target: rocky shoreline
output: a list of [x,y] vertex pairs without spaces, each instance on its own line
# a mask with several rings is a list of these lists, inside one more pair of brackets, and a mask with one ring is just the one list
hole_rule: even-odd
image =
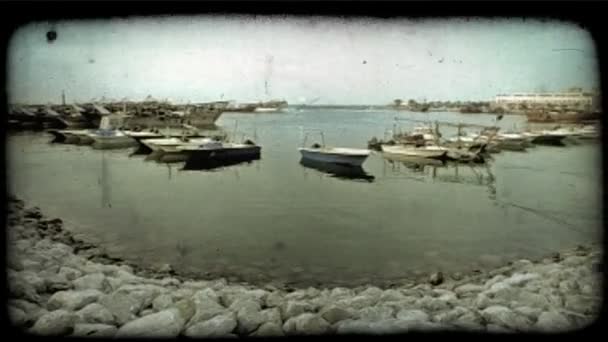
[[382,334],[444,330],[491,332],[559,332],[580,329],[594,322],[599,313],[602,299],[601,246],[580,246],[539,261],[520,260],[501,268],[456,280],[436,274],[429,280],[385,289],[373,286],[295,289],[230,283],[224,279],[198,280],[178,276],[168,267],[163,270],[147,270],[111,257],[95,246],[74,238],[63,226],[61,219],[46,219],[38,208],[26,208],[23,202],[9,197],[7,217],[7,277],[9,288],[8,313],[14,327],[31,334],[91,337],[220,337],[342,334]]

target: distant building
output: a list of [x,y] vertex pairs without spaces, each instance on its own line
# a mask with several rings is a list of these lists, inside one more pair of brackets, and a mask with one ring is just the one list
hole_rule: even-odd
[[494,102],[494,106],[499,106],[508,107],[516,105],[527,105],[532,107],[539,106],[545,106],[549,105],[569,107],[590,108],[597,107],[598,95],[590,92],[585,92],[580,88],[572,88],[565,92],[547,93],[522,93],[504,94],[496,95]]

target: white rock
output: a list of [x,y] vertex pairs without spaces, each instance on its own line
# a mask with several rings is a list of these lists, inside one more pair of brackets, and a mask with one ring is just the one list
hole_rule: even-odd
[[102,305],[97,303],[91,303],[76,313],[78,314],[79,320],[84,323],[96,323],[110,325],[114,325],[115,321],[112,313]]
[[448,310],[452,308],[451,301],[451,297],[450,299],[438,298],[433,298],[429,296],[426,296],[416,301],[417,307],[421,307],[427,310],[432,311],[437,311]]
[[537,320],[539,316],[543,311],[541,308],[525,306],[521,306],[514,309],[515,312],[520,314],[526,317],[532,321],[533,322],[537,321]]
[[485,320],[490,323],[500,325],[508,328],[513,330],[524,331],[529,330],[531,325],[531,321],[527,318],[513,311],[506,307],[502,306],[494,305],[496,306],[491,306],[483,310],[481,313]]
[[484,287],[480,285],[472,284],[464,284],[454,289],[454,291],[457,295],[462,296],[469,294],[476,294],[483,291]]
[[25,312],[21,309],[13,306],[9,306],[8,309],[8,314],[10,322],[15,326],[20,327],[25,325],[28,321],[28,319]]
[[502,326],[495,324],[489,324],[486,326],[486,330],[491,333],[514,333],[514,331],[506,328]]
[[189,337],[197,337],[202,338],[207,337],[225,337],[231,334],[238,324],[233,313],[226,313],[215,317],[214,317],[209,320],[198,322],[187,329],[186,328],[185,335]]
[[535,273],[527,273],[523,274],[519,273],[517,273],[503,281],[507,284],[511,286],[522,286],[532,280],[537,279],[541,276]]
[[92,274],[85,275],[73,281],[75,290],[95,289],[103,292],[107,292],[111,289],[111,285],[106,279],[105,275],[101,273],[96,273]]
[[169,308],[173,306],[173,300],[170,294],[162,294],[160,295],[154,299],[153,303],[152,303],[154,310],[159,311],[161,311]]
[[354,297],[341,299],[334,303],[338,306],[352,308],[357,310],[376,305],[379,299],[378,297],[374,297],[365,295],[359,295]]
[[359,319],[372,322],[390,319],[394,317],[394,308],[387,306],[376,306],[372,307],[364,308],[358,311],[358,315]]
[[434,321],[441,323],[448,323],[454,321],[459,317],[470,311],[469,309],[462,307],[455,307],[454,309],[444,312],[438,314],[434,316]]
[[123,293],[115,292],[111,294],[103,297],[98,302],[112,313],[118,325],[122,325],[136,318],[136,316],[142,308],[143,302],[140,300]]
[[285,322],[283,326],[283,330],[288,334],[295,335],[293,334],[302,335],[322,335],[331,332],[331,328],[330,324],[318,315],[310,313],[305,313],[298,316],[291,318]]
[[265,303],[267,307],[280,307],[284,304],[286,300],[284,298],[280,293],[276,292],[272,292],[265,298]]
[[256,307],[251,306],[247,306],[238,310],[236,316],[238,322],[237,331],[241,334],[248,334],[256,330],[263,323],[265,319],[265,315],[262,315],[260,310]]
[[341,287],[336,287],[331,290],[330,295],[331,299],[335,301],[341,299],[350,297],[354,297],[354,291],[350,289]]
[[405,299],[405,295],[401,292],[397,290],[393,289],[388,289],[381,294],[379,300],[381,303],[384,302],[399,301]]
[[507,278],[503,275],[496,275],[485,283],[484,286],[487,290],[488,289],[493,285],[496,283],[503,281],[503,280]]
[[54,310],[62,308],[74,311],[74,310],[78,310],[91,303],[95,302],[103,295],[100,291],[96,290],[83,290],[81,291],[63,291],[57,292],[50,297],[47,304],[47,308],[50,310]]
[[277,308],[269,308],[271,309],[267,309],[260,311],[260,315],[263,317],[264,322],[266,322],[275,323],[282,327],[282,320],[280,310]]
[[146,316],[127,323],[119,328],[116,334],[116,337],[149,337],[172,338],[179,335],[184,325],[184,321],[177,309],[169,309]]
[[195,312],[193,316],[190,320],[188,324],[192,325],[199,322],[206,321],[216,316],[227,313],[227,309],[218,303],[212,298],[200,296],[193,299],[194,306]]
[[275,322],[268,322],[264,323],[253,333],[249,336],[262,337],[276,337],[283,336],[285,335],[282,328],[282,324],[279,324]]
[[572,329],[571,324],[566,317],[555,311],[546,311],[541,313],[538,317],[537,324],[533,327],[536,329],[545,332],[562,332],[567,331]]
[[77,317],[74,313],[64,310],[56,310],[43,315],[39,318],[30,330],[32,334],[45,336],[52,335],[67,335],[72,333]]
[[396,313],[396,318],[401,321],[412,322],[425,322],[429,320],[429,315],[425,312],[421,310],[409,309],[405,309],[400,311]]
[[314,306],[307,302],[301,301],[290,300],[284,304],[281,308],[282,314],[283,319],[286,320],[290,318],[294,317],[306,312],[314,312]]
[[72,336],[77,337],[92,337],[111,338],[115,336],[117,331],[116,327],[112,325],[102,324],[90,324],[84,323],[82,324],[76,324],[73,331]]
[[321,316],[327,321],[331,324],[334,324],[340,321],[346,320],[354,317],[350,310],[345,309],[334,305],[331,305],[322,309],[320,312]]
[[78,278],[82,276],[82,272],[77,269],[69,267],[62,266],[59,270],[58,274],[63,276],[68,280],[73,280]]

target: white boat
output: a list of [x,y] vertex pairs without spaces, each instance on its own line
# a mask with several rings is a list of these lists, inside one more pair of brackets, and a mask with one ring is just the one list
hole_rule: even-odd
[[254,112],[279,112],[281,109],[277,107],[256,107],[254,110]]
[[92,138],[93,142],[92,147],[95,149],[117,149],[131,147],[136,146],[137,142],[132,138],[122,132],[118,130],[104,130],[102,129],[95,132],[86,134],[88,137]]
[[119,129],[116,129],[122,120],[121,114],[110,114],[102,117],[100,122],[99,129],[86,134],[93,142],[92,147],[95,149],[118,149],[132,147],[137,145],[137,142],[132,138]]
[[314,147],[306,148],[304,147],[298,148],[301,154],[303,159],[311,160],[313,161],[355,166],[361,166],[370,154],[370,150],[366,149],[361,149],[337,147],[323,147]]
[[147,139],[142,139],[140,142],[149,148],[154,152],[158,151],[162,149],[166,152],[171,151],[176,151],[178,146],[187,145],[197,145],[204,144],[215,140],[208,138],[193,138],[185,139],[174,137],[169,138]]
[[420,146],[420,147],[404,145],[381,145],[382,151],[385,153],[398,155],[405,156],[415,157],[430,158],[438,159],[446,157],[449,149],[439,146]]

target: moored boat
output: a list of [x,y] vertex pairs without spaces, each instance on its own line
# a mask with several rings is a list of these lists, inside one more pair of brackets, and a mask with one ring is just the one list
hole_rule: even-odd
[[447,148],[439,146],[424,146],[402,145],[382,145],[381,147],[383,153],[397,155],[412,157],[418,157],[435,159],[439,159],[446,158],[449,150]]

